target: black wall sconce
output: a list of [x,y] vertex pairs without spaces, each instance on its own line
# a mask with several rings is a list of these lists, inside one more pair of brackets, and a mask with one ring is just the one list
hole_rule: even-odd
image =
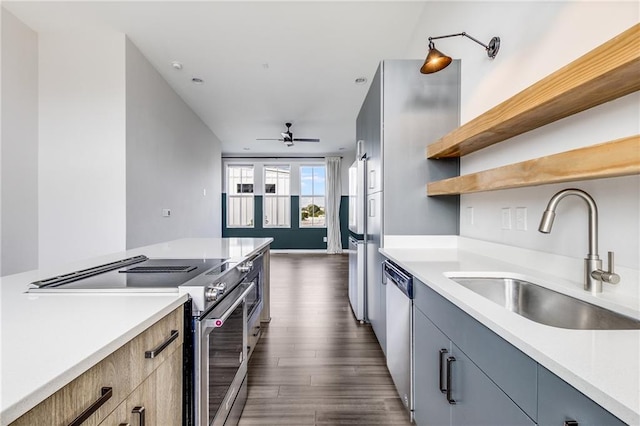
[[437,72],[445,68],[452,62],[452,58],[445,55],[436,49],[433,40],[438,39],[460,36],[466,37],[470,39],[484,47],[490,59],[494,59],[497,54],[500,46],[500,37],[493,37],[490,41],[488,45],[486,45],[473,37],[464,32],[460,33],[428,38],[429,42],[429,51],[424,63],[420,70],[421,73],[426,74]]

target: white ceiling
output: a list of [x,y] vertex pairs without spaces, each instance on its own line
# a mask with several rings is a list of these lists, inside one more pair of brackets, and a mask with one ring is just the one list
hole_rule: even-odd
[[[299,156],[353,151],[355,147],[355,120],[378,63],[382,59],[405,58],[411,41],[426,34],[415,34],[426,3],[422,2],[377,1],[337,2],[206,1],[192,2],[103,2],[83,1],[62,3],[48,2],[2,2],[4,6],[36,32],[110,29],[125,33],[174,89],[221,140],[223,154],[260,155],[288,155]],[[276,141],[256,141],[255,138],[278,138],[285,129],[284,122],[292,122],[293,137],[322,139],[320,143],[297,143],[291,149]],[[180,61],[184,67],[180,72],[172,68],[171,61]],[[362,76],[369,80],[363,85],[356,85],[353,80]],[[191,77],[203,78],[204,85],[193,85]]]

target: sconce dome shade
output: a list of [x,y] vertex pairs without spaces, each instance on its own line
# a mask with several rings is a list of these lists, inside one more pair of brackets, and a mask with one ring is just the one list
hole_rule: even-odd
[[437,72],[445,68],[452,62],[452,58],[443,54],[439,51],[432,45],[430,45],[430,49],[423,65],[420,70],[421,73],[426,74]]

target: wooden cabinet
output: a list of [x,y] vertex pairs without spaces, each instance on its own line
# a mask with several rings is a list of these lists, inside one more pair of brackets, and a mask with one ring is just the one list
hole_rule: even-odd
[[182,421],[182,354],[183,346],[181,345],[174,350],[167,360],[163,362],[102,422],[99,426],[117,426],[130,424],[135,425],[180,425]]
[[[181,424],[182,412],[182,368],[183,308],[180,307],[144,331],[15,421],[10,426],[27,426],[68,425],[85,412],[89,413],[81,424],[85,426],[104,425],[136,424],[131,415],[133,408],[138,406],[145,407],[146,425],[167,424]],[[145,355],[155,349],[156,353],[150,358]],[[159,350],[168,340],[172,340],[163,349]]]
[[427,318],[419,309],[415,309],[414,316],[416,334],[415,343],[415,418],[417,425],[488,425],[535,425],[534,421],[530,418],[458,347]]

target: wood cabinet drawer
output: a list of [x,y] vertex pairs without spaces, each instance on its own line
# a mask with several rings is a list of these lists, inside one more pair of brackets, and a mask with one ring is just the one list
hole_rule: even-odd
[[[103,397],[104,403],[98,408],[83,422],[81,426],[96,426],[104,420],[164,361],[171,357],[175,350],[182,347],[183,331],[183,308],[180,307],[157,322],[85,372],[11,424],[11,426],[39,426],[68,425],[82,413]],[[178,334],[155,358],[145,358],[145,352],[156,349],[171,336],[171,330],[177,330]],[[103,388],[110,388],[110,397],[107,393]]]
[[182,353],[183,347],[179,346],[176,350],[131,393],[99,426],[109,426],[134,425],[140,424],[141,416],[140,412],[144,411],[145,425],[182,425]]
[[121,402],[119,406],[106,417],[100,425],[101,426],[116,426],[127,425],[128,419],[128,414],[126,410],[126,402]]
[[133,389],[129,379],[130,374],[129,349],[125,345],[91,368],[33,409],[15,421],[11,426],[52,425],[68,425],[103,396],[102,389],[109,388],[111,396],[104,396],[105,402],[81,425],[86,426],[94,426],[99,424]]
[[[131,372],[130,379],[134,388],[153,372],[160,364],[170,357],[173,352],[183,343],[184,334],[183,321],[183,309],[177,309],[153,325],[136,337],[128,344],[130,353]],[[157,353],[152,357],[147,357],[155,350]]]

